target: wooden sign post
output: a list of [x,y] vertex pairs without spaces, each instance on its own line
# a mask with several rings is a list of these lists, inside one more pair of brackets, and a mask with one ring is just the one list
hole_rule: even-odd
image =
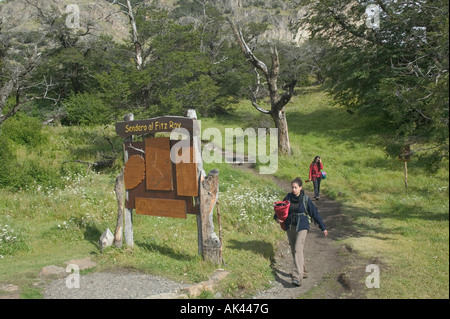
[[[205,259],[220,264],[219,252],[221,248],[221,243],[214,231],[213,218],[213,210],[218,198],[218,170],[212,170],[207,177],[203,170],[200,145],[199,128],[195,114],[191,110],[192,117],[165,116],[144,120],[133,120],[132,114],[128,115],[123,122],[116,123],[116,133],[124,138],[124,152],[123,187],[125,191],[125,203],[119,200],[121,194],[120,187],[116,181],[116,193],[118,200],[118,205],[124,205],[125,229],[125,240],[128,247],[133,247],[132,210],[136,210],[136,214],[165,217],[186,218],[188,213],[197,215],[198,237],[199,254]],[[156,132],[176,132],[184,135],[181,140],[176,140],[169,137],[153,137]],[[116,229],[115,239],[121,239],[121,219],[119,207],[118,223]],[[135,135],[143,136],[143,141],[132,141]]]
[[407,145],[402,148],[402,151],[398,158],[399,161],[404,162],[404,179],[405,189],[407,192],[408,184],[408,171],[407,164],[410,160],[411,154],[410,146],[408,145]]

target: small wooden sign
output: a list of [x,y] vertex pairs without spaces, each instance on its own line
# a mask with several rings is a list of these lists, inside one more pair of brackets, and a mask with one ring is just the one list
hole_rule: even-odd
[[410,146],[408,145],[407,145],[403,147],[402,148],[401,154],[398,157],[398,161],[405,162],[410,162],[411,154]]
[[137,120],[131,121],[117,122],[115,126],[116,128],[116,133],[120,136],[124,138],[134,135],[140,135],[152,133],[163,132],[170,132],[176,129],[186,129],[191,137],[198,134],[199,130],[198,126],[194,120],[189,118],[184,117],[172,116],[164,116],[143,120]]
[[[117,247],[122,245],[121,236],[123,225],[123,211],[125,216],[125,238],[128,246],[133,248],[133,235],[132,212],[134,208],[137,214],[164,217],[186,218],[187,214],[197,214],[198,240],[198,250],[205,260],[209,260],[220,264],[222,260],[222,236],[218,237],[214,232],[213,215],[213,209],[218,200],[218,170],[212,170],[204,179],[201,158],[201,152],[198,139],[199,127],[194,110],[188,110],[189,117],[182,117],[166,116],[144,120],[133,121],[134,117],[130,112],[124,118],[124,122],[116,122],[116,133],[124,138],[124,160],[126,161],[122,180],[122,172],[116,179],[115,190],[119,207],[118,212],[118,218],[114,240]],[[173,132],[176,129],[182,136],[181,140],[171,134],[171,138],[158,138],[152,133],[161,132]],[[186,154],[186,149],[189,149],[189,160],[183,161]],[[135,135],[141,136],[143,141],[132,140]],[[181,145],[181,154],[173,154]],[[189,141],[187,145],[182,140]],[[220,231],[220,216],[218,210]],[[124,203],[125,209],[121,210]]]

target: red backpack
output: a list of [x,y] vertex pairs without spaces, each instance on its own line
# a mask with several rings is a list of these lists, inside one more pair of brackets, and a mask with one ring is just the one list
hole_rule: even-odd
[[288,200],[284,201],[280,201],[274,202],[274,210],[277,217],[280,221],[280,225],[283,230],[286,230],[284,223],[287,217],[289,212],[290,202],[291,201]]

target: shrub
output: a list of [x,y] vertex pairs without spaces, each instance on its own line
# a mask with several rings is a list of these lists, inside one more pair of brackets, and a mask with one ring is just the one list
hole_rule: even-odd
[[97,96],[89,93],[79,93],[81,94],[72,95],[63,103],[63,107],[67,113],[67,120],[69,122],[65,124],[84,125],[109,124],[111,120],[113,114],[105,105],[101,99]]
[[24,115],[9,119],[2,127],[0,133],[0,187],[6,187],[14,189],[26,188],[35,184],[43,186],[52,186],[57,187],[63,185],[59,170],[48,166],[44,165],[40,157],[35,158],[31,157],[21,161],[17,158],[16,149],[19,145],[31,146],[29,150],[32,153],[32,147],[43,143],[47,140],[47,136],[42,133],[40,123],[35,119]]
[[16,115],[8,119],[3,125],[0,132],[0,136],[3,140],[4,138],[9,139],[14,142],[21,145],[32,146],[37,146],[42,144],[46,142],[47,140],[46,136],[42,133],[42,125],[39,119],[29,116],[23,113],[17,113]]
[[[64,187],[64,182],[59,174],[59,170],[51,167],[42,165],[41,161],[35,160],[30,160],[25,162],[21,170],[22,172],[22,178],[17,182],[17,186],[22,187],[29,186],[35,184],[39,185],[43,187],[50,187],[48,186],[57,187]],[[20,185],[22,180],[24,181],[24,185]]]
[[[19,164],[15,161],[10,161],[4,162],[0,160],[0,187],[7,187],[16,190],[35,186],[48,187],[64,187],[64,182],[59,174],[59,170],[54,170],[51,168],[45,167],[37,160],[27,160],[23,163]],[[0,158],[2,158],[3,150],[0,150]]]

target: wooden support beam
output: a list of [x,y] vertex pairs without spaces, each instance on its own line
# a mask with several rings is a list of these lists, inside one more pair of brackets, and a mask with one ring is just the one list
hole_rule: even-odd
[[123,169],[117,177],[115,183],[115,192],[117,200],[118,208],[118,213],[117,224],[115,229],[114,240],[114,245],[119,248],[123,247],[122,246],[123,238],[123,224],[124,194],[125,189],[124,184],[124,176]]
[[[194,145],[194,149],[197,151],[196,158],[201,160],[201,141],[200,137],[201,133],[201,130],[198,123],[196,111],[192,109],[188,109],[185,114],[187,118],[193,119],[193,132],[192,141]],[[203,165],[202,160],[197,161],[198,195],[195,199],[195,205],[198,206],[200,205],[200,190],[201,184],[204,179],[206,175],[203,169]],[[198,248],[198,254],[203,256],[203,246],[202,223],[202,219],[200,213],[196,215],[197,221]]]
[[203,259],[217,264],[221,264],[221,254],[220,250],[221,246],[220,240],[214,231],[213,217],[213,213],[215,205],[218,200],[219,188],[219,171],[216,169],[210,171],[207,177],[202,181],[200,189],[200,209],[202,233]]
[[[125,206],[124,210],[125,224],[125,240],[127,247],[132,248],[133,248],[134,244],[133,234],[132,215],[132,209],[126,208]],[[131,113],[129,113],[124,116],[124,121],[133,121],[135,116]],[[128,150],[124,148],[124,162],[125,164],[128,160]],[[129,136],[124,139],[124,146],[126,142],[131,142],[133,137]],[[125,196],[128,196],[128,192],[127,190]]]

